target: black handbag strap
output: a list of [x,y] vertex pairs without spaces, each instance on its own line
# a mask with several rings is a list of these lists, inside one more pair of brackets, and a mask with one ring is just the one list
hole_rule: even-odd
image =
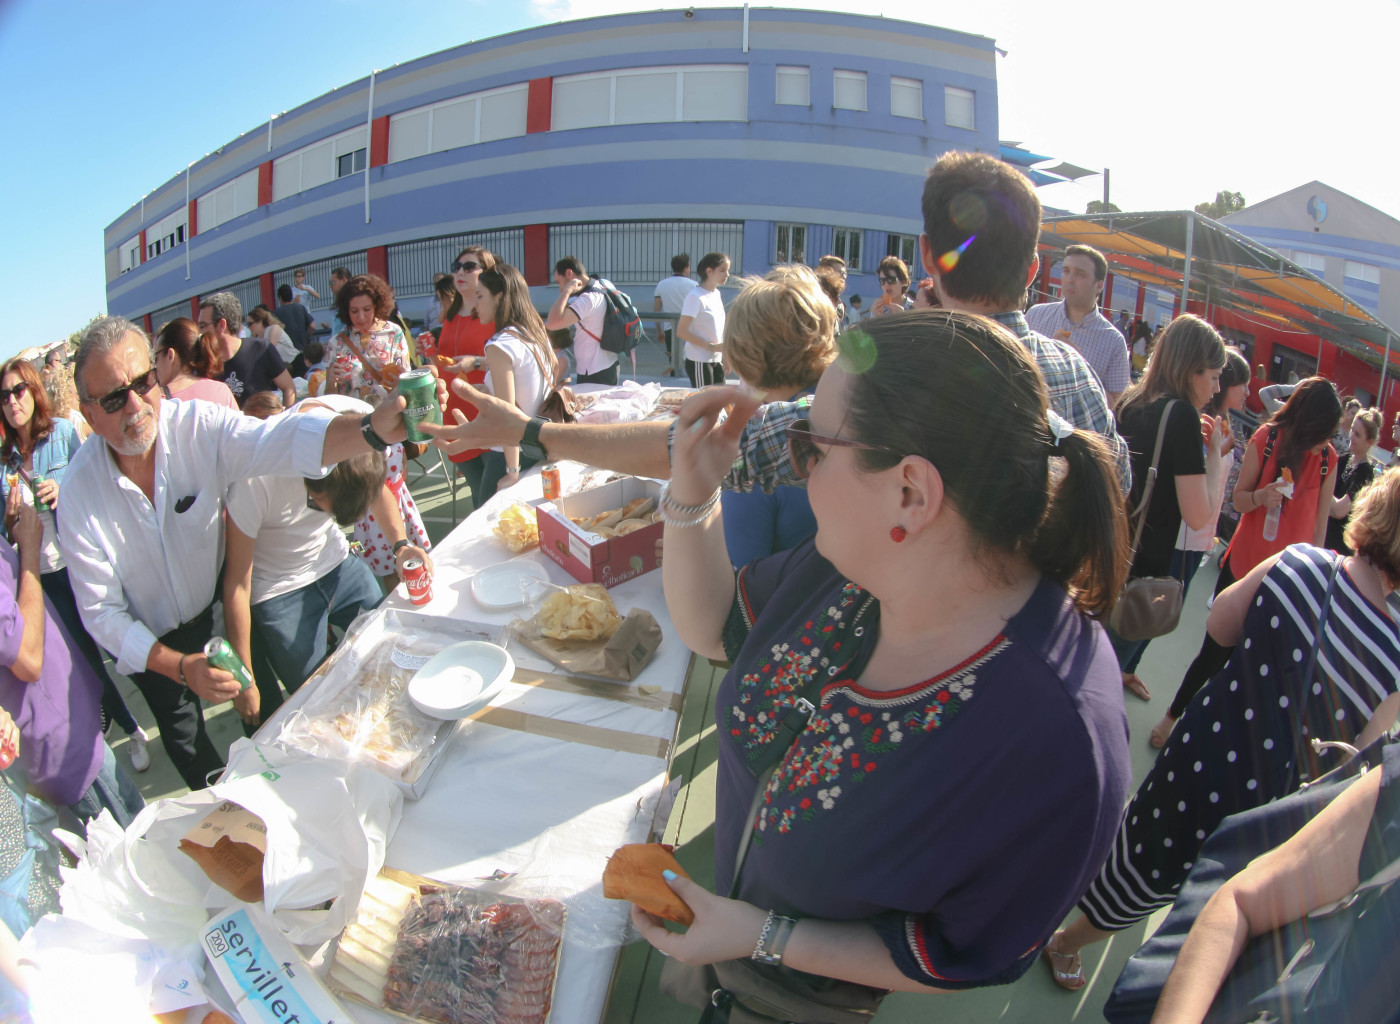
[[1171,409],[1179,399],[1170,399],[1164,407],[1159,424],[1152,459],[1142,497],[1138,507],[1132,512],[1137,521],[1134,533],[1129,560],[1130,567],[1136,557],[1144,528],[1148,510],[1158,474],[1158,468]]

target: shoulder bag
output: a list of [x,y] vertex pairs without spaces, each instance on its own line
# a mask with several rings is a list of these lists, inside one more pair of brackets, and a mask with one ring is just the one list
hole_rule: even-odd
[[572,423],[576,421],[579,403],[572,389],[559,381],[555,374],[551,373],[534,344],[527,340],[520,339],[534,357],[546,384],[546,393],[536,415],[555,423]]
[[[1184,582],[1173,577],[1130,577],[1125,584],[1109,617],[1108,626],[1121,638],[1128,641],[1143,641],[1164,635],[1176,629],[1181,613],[1184,593]],[[1178,400],[1173,398],[1163,409],[1150,467],[1140,503],[1134,513],[1136,520],[1130,563],[1135,559],[1141,540],[1158,473],[1158,466],[1171,410]]]

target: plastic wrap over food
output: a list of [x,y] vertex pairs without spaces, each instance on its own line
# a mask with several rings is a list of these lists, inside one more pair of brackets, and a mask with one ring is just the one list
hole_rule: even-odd
[[328,976],[331,987],[349,997],[408,1020],[445,1024],[542,1024],[549,1017],[566,915],[564,904],[552,899],[512,899],[386,869],[367,887],[357,918],[341,936]]
[[575,398],[578,403],[577,420],[582,423],[608,423],[641,420],[651,413],[662,389],[655,383],[642,384],[632,381],[624,381],[619,385],[599,391],[575,389]]
[[417,709],[408,697],[407,685],[419,668],[447,646],[471,639],[494,641],[498,634],[458,621],[389,611],[358,619],[333,657],[270,722],[276,744],[321,756],[370,765],[397,782],[411,786],[424,776],[458,723],[430,717]]

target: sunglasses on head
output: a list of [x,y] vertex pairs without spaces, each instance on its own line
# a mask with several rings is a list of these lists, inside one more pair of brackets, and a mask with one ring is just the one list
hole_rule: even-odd
[[126,385],[111,392],[103,397],[93,400],[103,411],[112,414],[119,412],[127,403],[129,393],[134,392],[139,396],[145,396],[157,383],[156,369],[152,368],[140,375]]
[[477,262],[472,260],[457,260],[451,266],[452,272],[471,272],[481,269],[481,265]]
[[27,392],[29,385],[25,381],[20,381],[11,388],[8,389],[0,388],[0,402],[12,399],[18,400]]
[[858,441],[812,432],[809,418],[796,419],[786,428],[786,435],[789,457],[798,478],[805,479],[809,476],[811,464],[821,455],[818,445],[823,445],[873,451],[881,451],[899,454],[893,449],[885,446],[873,445]]

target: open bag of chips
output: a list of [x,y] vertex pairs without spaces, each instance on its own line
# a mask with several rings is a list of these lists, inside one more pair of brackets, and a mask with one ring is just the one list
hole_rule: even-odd
[[662,630],[651,613],[643,609],[633,609],[625,617],[619,613],[607,589],[598,584],[579,584],[555,589],[542,601],[534,618],[513,622],[510,629],[522,643],[565,671],[630,682],[642,671],[660,645]]

